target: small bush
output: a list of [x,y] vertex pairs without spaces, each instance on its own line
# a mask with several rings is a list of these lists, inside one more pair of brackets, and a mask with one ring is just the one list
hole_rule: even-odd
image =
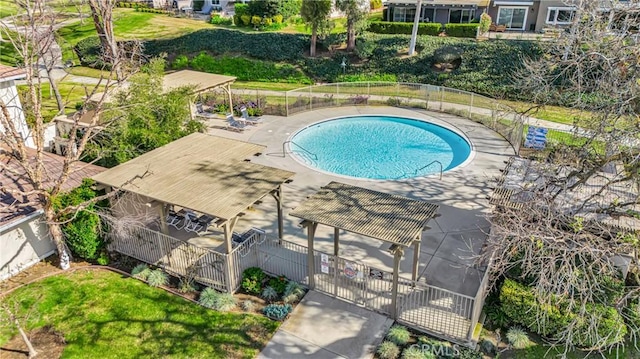
[[110,260],[108,253],[107,253],[103,251],[103,252],[100,253],[96,260],[96,262],[100,265],[105,266],[109,264]]
[[397,98],[391,97],[387,99],[386,104],[389,106],[401,106],[402,104],[402,100],[401,98]]
[[370,0],[370,9],[373,10],[377,9],[382,8],[383,4],[382,5],[382,0]]
[[251,23],[254,27],[258,27],[262,22],[262,18],[258,16],[252,16],[251,19]]
[[187,67],[189,63],[189,59],[185,55],[181,55],[177,57],[176,57],[173,62],[172,64],[172,68],[177,70],[179,69],[183,69]]
[[291,312],[293,308],[290,304],[283,304],[285,305],[277,304],[270,304],[263,309],[263,313],[268,317],[275,320],[281,321],[285,319],[287,315]]
[[477,30],[480,24],[476,23],[464,24],[454,24],[450,23],[445,25],[445,31],[447,36],[458,37],[475,38],[477,34]]
[[209,308],[214,308],[215,305],[220,293],[214,290],[213,288],[207,287],[200,294],[198,301],[202,306]]
[[157,287],[165,285],[168,283],[168,276],[165,272],[160,269],[156,269],[156,270],[151,271],[148,276],[147,279],[148,284],[153,287]]
[[253,301],[249,300],[244,300],[246,301],[243,301],[241,306],[242,306],[243,311],[248,312],[253,312],[255,309],[255,304]]
[[140,279],[146,281],[151,271],[149,268],[146,264],[138,264],[132,269],[131,274],[134,278]]
[[491,16],[487,13],[482,13],[479,23],[479,32],[482,34],[487,33],[489,30],[492,20]]
[[180,278],[179,286],[178,287],[178,291],[181,293],[189,293],[197,291],[196,285],[195,284],[192,280],[184,278]]
[[413,346],[406,348],[402,353],[402,359],[436,359],[436,356],[431,352],[427,350],[424,350],[420,347]]
[[[370,23],[369,28],[370,32],[381,34],[412,34],[413,28],[413,23],[401,22],[374,21]],[[428,35],[435,36],[439,35],[442,29],[442,23],[420,23],[418,27],[418,35]]]
[[270,302],[272,302],[278,299],[279,295],[276,290],[272,287],[270,286],[266,286],[268,287],[265,287],[261,294],[262,298]]
[[378,355],[380,359],[395,359],[399,356],[400,352],[400,350],[397,345],[392,342],[388,341],[384,341],[378,348],[376,352]]
[[389,330],[386,336],[386,339],[400,346],[406,345],[409,341],[411,336],[407,328],[403,326],[399,325],[393,325]]
[[232,25],[234,22],[233,18],[227,17],[223,17],[218,14],[215,14],[211,16],[211,18],[210,23],[214,25]]
[[293,281],[289,281],[287,285],[283,294],[283,301],[286,303],[293,303],[298,301],[304,296],[305,292],[304,288],[298,283]]
[[262,283],[266,277],[266,274],[260,268],[256,267],[252,267],[246,269],[243,273],[243,277],[241,286],[244,291],[250,294],[259,295],[262,290]]
[[278,294],[279,295],[283,295],[289,282],[285,276],[278,276],[280,277],[270,279],[269,282],[269,286],[273,287]]
[[248,26],[251,22],[251,16],[245,14],[240,16],[241,21],[244,26]]
[[445,63],[448,64],[452,64],[462,59],[463,50],[455,46],[448,45],[440,48],[434,51],[433,59],[434,63],[439,64]]
[[279,14],[273,16],[273,21],[274,23],[279,25],[283,23],[283,16]]
[[507,332],[506,337],[510,345],[517,349],[522,349],[526,348],[529,344],[529,339],[527,333],[522,329],[518,327],[511,327]]
[[229,311],[235,308],[237,304],[235,297],[230,293],[220,293],[215,299],[213,309],[224,312]]

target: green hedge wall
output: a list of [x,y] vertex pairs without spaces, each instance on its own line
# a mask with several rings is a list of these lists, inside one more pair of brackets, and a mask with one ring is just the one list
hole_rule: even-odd
[[[567,304],[559,299],[555,305],[541,305],[537,300],[533,289],[508,278],[503,284],[500,291],[500,301],[503,312],[510,318],[513,323],[520,324],[538,334],[552,338],[561,331],[566,329],[569,323],[574,321],[578,324],[572,328],[575,343],[580,347],[589,348],[596,346],[601,347],[607,347],[623,341],[627,333],[627,328],[622,317],[614,307],[600,304],[593,304],[588,307],[587,313],[582,315],[578,319],[578,314],[569,311]],[[595,334],[601,338],[608,338],[603,342],[594,342],[593,336],[586,333]],[[593,323],[598,323],[595,327],[590,327]]]
[[472,23],[468,24],[445,24],[445,31],[447,36],[458,37],[475,38],[477,33],[477,29],[480,25],[477,23]]
[[294,34],[272,33],[264,33],[250,34],[235,30],[217,29],[204,29],[177,38],[160,40],[153,40],[145,42],[145,53],[150,56],[157,56],[163,53],[180,55],[197,54],[204,51],[217,55],[228,53],[240,54],[263,60],[276,61],[289,61],[298,60],[303,57],[303,53],[309,46],[309,36]]
[[[369,31],[374,33],[385,34],[412,34],[413,23],[401,22],[393,22],[377,21],[375,22],[371,22],[369,26]],[[441,32],[442,26],[440,23],[420,23],[418,29],[418,35],[428,35],[437,36]]]

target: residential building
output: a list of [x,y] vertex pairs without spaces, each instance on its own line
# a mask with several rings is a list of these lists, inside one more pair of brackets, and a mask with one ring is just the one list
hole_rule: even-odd
[[[26,76],[26,72],[22,69],[17,68],[0,64],[0,99],[7,107],[7,109],[16,129],[20,134],[28,147],[35,148],[35,144],[27,124],[19,97],[16,85],[16,81],[24,79]],[[4,132],[1,123],[0,125],[0,132]]]
[[[541,32],[547,28],[565,27],[571,24],[575,15],[575,8],[560,0],[422,0],[421,21],[425,22],[456,23],[467,23],[477,21],[483,12],[487,12],[496,24],[505,26],[507,31],[522,31]],[[413,22],[416,10],[417,0],[388,0],[385,21],[408,22]],[[603,0],[601,7],[603,13],[610,14],[612,18],[616,8],[631,6],[638,6],[638,0],[623,0],[617,1]]]

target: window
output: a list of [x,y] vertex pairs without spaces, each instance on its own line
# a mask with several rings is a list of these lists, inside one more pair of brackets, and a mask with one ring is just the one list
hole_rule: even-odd
[[393,10],[393,21],[396,22],[413,22],[415,15],[416,11],[415,7],[414,9],[401,7],[394,7]]
[[505,25],[507,29],[516,30],[524,30],[525,28],[527,17],[528,7],[499,7],[497,21],[497,25]]
[[554,25],[566,25],[572,22],[575,15],[575,9],[571,8],[558,8],[550,7],[548,11],[546,23]]
[[422,14],[421,18],[423,22],[435,22],[435,8],[427,8],[423,7],[422,10]]
[[468,23],[473,19],[475,14],[475,10],[470,9],[466,9],[456,10],[451,9],[449,12],[449,23]]

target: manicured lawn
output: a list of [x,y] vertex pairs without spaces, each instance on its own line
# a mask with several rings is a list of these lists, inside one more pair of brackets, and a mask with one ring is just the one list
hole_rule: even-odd
[[[19,301],[24,311],[34,305],[38,313],[28,325],[29,330],[49,325],[62,333],[67,343],[63,354],[63,358],[231,358],[253,358],[267,342],[278,327],[278,323],[258,315],[234,313],[221,313],[199,306],[159,289],[152,288],[141,282],[106,271],[80,271],[73,273],[51,277],[17,290],[9,296],[8,301]],[[0,320],[0,346],[17,333]]]
[[18,7],[15,1],[16,0],[0,0],[0,18],[2,18],[16,14],[18,10]]
[[[92,92],[94,85],[90,85],[68,82],[59,82],[58,85],[59,90],[63,98],[63,102],[65,103],[65,112],[67,115],[76,111],[75,105],[79,102],[83,102],[87,94],[87,91]],[[45,81],[41,89],[42,95],[42,109],[45,122],[49,121],[57,114],[58,110],[56,99],[47,83]],[[23,89],[27,87],[24,85],[19,85],[17,89]],[[103,91],[103,88],[96,91],[99,92]],[[20,98],[22,102],[25,103],[24,99]],[[27,120],[29,121],[28,113],[27,115]]]

